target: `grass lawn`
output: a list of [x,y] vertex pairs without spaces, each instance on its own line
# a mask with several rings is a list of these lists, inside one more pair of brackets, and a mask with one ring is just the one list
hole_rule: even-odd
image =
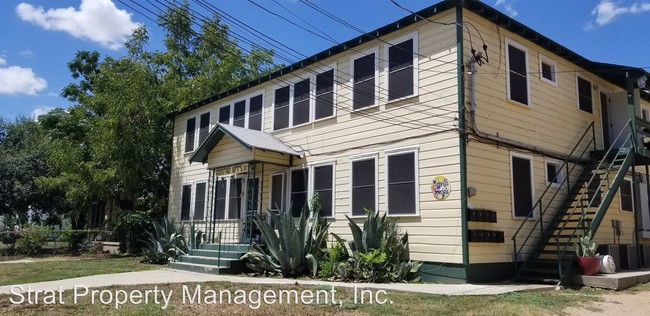
[[[116,309],[115,304],[105,305],[100,302],[98,293],[93,304],[88,296],[81,297],[75,305],[72,291],[66,291],[63,295],[64,304],[48,305],[15,305],[11,304],[7,295],[0,296],[0,315],[78,315],[212,315],[216,314],[231,315],[353,315],[537,315],[560,314],[564,308],[601,300],[598,294],[610,292],[589,289],[518,293],[492,296],[456,296],[450,297],[434,295],[394,292],[389,292],[385,295],[380,295],[380,299],[385,299],[387,304],[354,304],[354,290],[345,288],[336,288],[336,300],[344,302],[339,305],[309,305],[300,303],[282,304],[265,304],[262,299],[258,309],[251,309],[249,305],[255,306],[255,295],[243,304],[234,304],[237,290],[249,291],[254,290],[273,290],[276,294],[280,290],[320,290],[331,291],[329,287],[318,287],[238,284],[222,282],[201,283],[202,290],[217,290],[217,301],[220,290],[231,290],[233,300],[230,304],[224,299],[223,304],[205,304],[191,303],[187,300],[183,303],[183,284],[158,285],[158,289],[171,294],[171,302],[165,310],[151,301],[147,304],[125,304]],[[153,285],[108,287],[99,290],[117,291],[154,290]],[[190,290],[190,297],[196,288],[196,284],[185,284]]]
[[41,260],[31,263],[4,263],[0,264],[0,285],[8,285],[50,281],[85,276],[103,274],[158,269],[165,266],[146,264],[140,263],[141,257],[118,257],[103,256],[99,257],[83,258],[64,257]]

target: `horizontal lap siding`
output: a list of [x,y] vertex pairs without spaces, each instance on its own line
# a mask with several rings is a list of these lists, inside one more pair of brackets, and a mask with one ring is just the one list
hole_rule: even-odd
[[[462,243],[460,205],[459,135],[456,131],[458,100],[455,27],[437,25],[427,22],[421,22],[383,38],[388,41],[417,30],[419,41],[419,61],[416,67],[419,71],[418,96],[386,104],[386,76],[383,72],[386,56],[385,44],[375,41],[328,59],[316,66],[336,64],[336,117],[280,131],[272,131],[273,103],[274,89],[299,76],[307,76],[310,72],[300,71],[255,88],[250,91],[264,91],[264,131],[270,133],[299,152],[304,151],[305,159],[293,158],[293,166],[303,166],[323,162],[335,162],[335,217],[331,221],[330,231],[348,239],[350,232],[345,215],[350,214],[350,158],[356,155],[374,153],[378,156],[378,199],[380,212],[386,211],[386,150],[408,147],[417,147],[419,158],[418,172],[420,216],[399,219],[400,231],[409,232],[411,259],[439,262],[462,263]],[[379,45],[380,68],[379,80],[381,100],[378,107],[351,113],[350,55]],[[184,116],[178,116],[175,132],[174,158],[175,168],[172,178],[171,191],[179,190],[181,179],[186,178],[196,167],[185,164],[181,152],[185,129]],[[224,164],[239,160],[236,156],[244,153],[227,136],[209,156],[210,166],[217,163]],[[443,201],[435,201],[431,191],[431,184],[434,177],[439,175],[445,176],[450,180],[452,192],[449,198]],[[270,174],[287,169],[265,163],[263,187],[263,209],[267,208],[270,195]],[[216,123],[216,109],[239,96],[234,96],[226,100],[219,101],[186,115],[195,115],[209,109],[213,109],[212,122]],[[455,18],[454,12],[450,11],[435,18],[442,22],[453,22]],[[279,156],[255,150],[255,157],[265,160]],[[202,165],[205,178],[207,173]],[[172,199],[180,201],[180,196]]]
[[[472,13],[464,10],[465,20],[477,26],[486,42],[490,56],[490,63],[477,67],[476,82],[476,118],[478,129],[483,132],[535,146],[539,148],[568,154],[591,122],[595,122],[597,148],[602,149],[601,116],[599,90],[592,90],[593,114],[582,112],[577,108],[575,71],[578,71],[600,89],[609,92],[622,90],[617,87],[528,41],[516,35],[496,26]],[[522,221],[512,217],[512,206],[510,166],[510,150],[502,145],[489,145],[471,141],[468,145],[467,153],[468,185],[477,188],[478,194],[467,201],[476,208],[490,209],[497,212],[497,223],[483,223],[469,222],[469,229],[501,230],[505,232],[505,244],[490,244],[469,243],[470,263],[511,262],[513,249],[511,238]],[[527,47],[530,95],[530,107],[517,105],[507,99],[505,47],[505,37]],[[631,241],[634,226],[632,215],[619,212],[618,194],[612,203],[596,237],[603,243],[610,243],[612,238],[611,219],[621,219],[625,230],[620,242]],[[534,199],[539,198],[546,187],[545,176],[545,161],[543,155],[527,153],[521,150],[515,149],[511,151],[533,156]],[[539,75],[539,52],[555,61],[558,83],[557,87],[541,81]],[[532,221],[523,228],[526,233],[532,226]],[[465,35],[465,47],[471,46]],[[470,100],[469,83],[466,98]],[[547,223],[551,216],[543,218]],[[522,237],[518,237],[519,246]]]

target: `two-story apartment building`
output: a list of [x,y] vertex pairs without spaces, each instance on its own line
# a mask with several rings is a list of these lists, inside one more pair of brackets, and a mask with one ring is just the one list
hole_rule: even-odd
[[[208,242],[238,243],[251,241],[251,214],[272,211],[291,211],[297,215],[313,193],[317,193],[333,233],[348,234],[347,217],[364,218],[364,209],[378,210],[399,221],[400,230],[409,232],[410,259],[423,261],[424,280],[440,279],[472,282],[511,278],[525,260],[544,259],[545,247],[556,228],[567,222],[589,225],[593,221],[602,223],[596,237],[602,243],[632,244],[644,241],[645,235],[634,231],[650,228],[650,218],[634,214],[649,213],[647,203],[642,203],[641,177],[616,177],[618,168],[627,174],[631,160],[615,164],[601,176],[618,184],[610,190],[589,179],[604,151],[615,145],[609,156],[634,143],[617,137],[628,121],[628,109],[634,107],[646,119],[649,95],[635,80],[648,75],[643,69],[592,62],[477,0],[446,0],[378,29],[331,48],[281,70],[172,113],[174,123],[173,156],[168,217],[193,222],[208,235]],[[574,196],[593,204],[575,211]],[[597,209],[596,215],[571,216],[584,210]],[[569,242],[582,232],[578,229],[563,242]],[[634,104],[628,107],[628,91]],[[587,181],[589,189],[579,190]],[[615,219],[620,227],[608,224]]]

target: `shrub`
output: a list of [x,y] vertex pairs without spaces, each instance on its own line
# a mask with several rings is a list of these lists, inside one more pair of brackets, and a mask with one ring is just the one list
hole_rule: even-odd
[[279,215],[269,212],[275,228],[262,219],[258,214],[255,218],[255,222],[262,234],[262,238],[266,244],[269,251],[268,255],[258,244],[253,243],[250,251],[241,257],[248,260],[247,266],[256,272],[263,273],[280,274],[285,277],[297,277],[308,273],[315,277],[318,269],[318,262],[315,255],[322,252],[321,245],[324,245],[329,225],[322,220],[320,213],[310,211],[309,208],[304,208],[297,226],[290,210]]
[[150,212],[137,210],[125,211],[118,219],[115,227],[115,231],[121,243],[120,247],[122,252],[127,252],[133,254],[141,253],[142,249],[145,245],[145,241],[148,240],[147,230],[149,230],[153,222],[155,222]]
[[318,276],[325,279],[335,277],[335,270],[340,263],[348,259],[348,256],[346,250],[340,244],[336,243],[329,250],[325,260],[319,262],[319,267]]
[[79,252],[81,250],[83,241],[87,238],[88,235],[86,231],[80,230],[74,230],[69,227],[62,231],[60,237],[61,241],[67,243],[69,247],[70,252],[75,253]]
[[183,236],[183,231],[184,229],[182,225],[178,227],[171,220],[164,218],[160,224],[156,222],[153,223],[153,231],[146,231],[148,238],[145,242],[145,246],[142,248],[143,262],[158,264],[163,264],[169,262],[173,257],[174,259],[179,255],[186,255],[189,251],[188,244]]
[[17,240],[16,244],[18,252],[28,255],[34,255],[40,253],[40,252],[47,241],[50,230],[49,227],[33,226],[27,226],[20,234],[23,236]]
[[344,280],[374,282],[395,282],[416,281],[420,280],[420,273],[421,263],[403,260],[407,253],[408,245],[408,234],[399,235],[396,221],[390,223],[385,214],[380,217],[377,211],[369,211],[364,222],[363,230],[351,219],[347,216],[352,234],[353,240],[347,241],[332,233],[339,245],[347,250],[348,259],[338,264],[334,269],[334,273],[337,278]]

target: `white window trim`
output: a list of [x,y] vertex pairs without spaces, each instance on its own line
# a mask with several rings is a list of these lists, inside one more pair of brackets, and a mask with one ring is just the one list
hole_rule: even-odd
[[210,115],[208,125],[208,135],[212,130],[213,126],[212,122],[213,116],[212,111],[213,110],[209,109],[199,113],[196,118],[196,132],[194,152],[201,144],[199,141],[200,127],[201,116],[207,113]]
[[[631,214],[635,213],[635,204],[634,187],[634,183],[632,178],[627,176],[623,179],[630,182],[630,189],[632,201],[632,211],[623,210],[622,205],[622,198],[621,189],[620,186],[618,190],[619,204],[619,212],[621,212],[627,214]],[[623,182],[621,182],[621,187],[623,184]]]
[[[297,127],[308,125],[313,121],[315,105],[315,82],[316,76],[312,74],[310,75],[304,75],[298,78],[295,78],[289,81],[290,83],[289,113],[289,124],[288,128],[292,128]],[[308,91],[309,99],[309,112],[310,110],[308,121],[306,122],[295,125],[293,123],[293,119],[295,100],[294,101],[295,84],[296,84],[305,80],[309,80],[309,93]]]
[[221,109],[227,107],[229,108],[229,114],[228,121],[227,125],[232,125],[233,123],[233,116],[231,104],[229,103],[230,104],[225,104],[217,107],[217,115],[220,117],[217,117],[217,121],[215,122],[219,123],[221,119],[220,115],[221,113]]
[[[576,75],[575,79],[576,103],[577,108],[580,112],[585,113],[591,115],[595,115],[594,97],[593,92],[593,82],[585,76],[584,76],[577,72]],[[591,107],[592,111],[591,113],[580,109],[580,104],[579,83],[579,79],[577,78],[582,78],[582,79],[587,81],[590,85],[590,89],[589,90],[591,94]]]
[[[200,123],[200,117],[196,115],[192,115],[185,118],[185,128],[183,134],[184,136],[182,145],[183,147],[182,149],[184,154],[188,155],[194,153],[194,152],[197,148],[196,144],[198,141],[198,135]],[[194,140],[193,149],[189,151],[186,151],[187,135],[187,129],[188,121],[192,119],[196,120],[195,121],[194,134],[195,139]]]
[[[549,158],[545,158],[544,165],[545,176],[545,181],[547,186],[549,185],[554,188],[560,188],[561,183],[565,180],[566,175],[565,168],[561,168],[563,163],[562,161],[555,159]],[[558,183],[551,183],[550,180],[552,179],[548,179],[548,165],[550,164],[555,165],[558,173],[557,179],[556,179]]]
[[[268,209],[270,210],[282,212],[286,211],[285,210],[286,199],[287,177],[287,171],[280,171],[278,172],[274,172],[270,174],[269,180],[269,188]],[[276,209],[272,203],[273,181],[272,182],[273,177],[279,175],[282,177],[282,182],[281,187],[282,185],[281,199],[279,209]]]
[[314,168],[324,166],[332,166],[332,199],[331,203],[332,207],[332,216],[325,216],[325,218],[335,218],[336,212],[335,202],[336,200],[335,196],[336,194],[336,160],[329,160],[327,161],[317,162],[308,164],[310,170],[309,173],[310,176],[308,180],[309,185],[308,186],[308,193],[310,199],[314,194]]
[[[552,59],[541,53],[539,53],[539,76],[540,80],[556,87],[558,86],[557,65],[557,63]],[[545,63],[551,66],[552,75],[554,79],[554,81],[543,77],[542,67],[542,63]]]
[[[384,64],[383,71],[385,75],[385,79],[382,85],[383,92],[382,93],[384,102],[389,103],[398,102],[407,99],[415,97],[419,95],[419,57],[419,50],[418,31],[416,30],[389,41],[385,44],[383,52],[385,57],[383,63]],[[401,43],[410,39],[413,39],[413,94],[392,100],[389,100],[389,48],[393,46]]]
[[[281,84],[277,84],[273,86],[272,91],[272,96],[273,100],[271,108],[271,131],[282,131],[290,129],[292,127],[291,122],[292,124],[292,109],[291,105],[293,100],[293,86],[296,82],[290,81],[288,82],[284,82]],[[275,129],[275,124],[276,94],[276,90],[287,87],[287,84],[289,87],[289,111],[288,126],[279,129]]]
[[[379,57],[379,48],[380,47],[376,46],[352,55],[350,58],[350,79],[349,83],[350,87],[350,112],[356,112],[380,106],[379,89],[379,78],[380,72]],[[374,87],[374,104],[358,109],[354,109],[354,62],[355,60],[373,53],[375,54],[374,62],[375,66]]]
[[[513,219],[524,219],[526,216],[515,216],[515,202],[513,188],[514,190],[514,171],[512,167],[512,158],[514,157],[522,159],[526,159],[530,161],[531,187],[531,204],[535,205],[534,204],[536,200],[535,192],[535,188],[534,169],[534,156],[511,151],[509,157],[510,179],[510,183],[511,191],[510,189],[511,201],[511,211]],[[539,216],[538,212],[534,209],[533,216],[529,219],[535,219]]]
[[337,67],[337,63],[335,62],[325,66],[314,69],[317,74],[321,74],[330,70],[333,70],[333,101],[332,105],[333,109],[333,115],[317,119],[315,118],[316,112],[316,79],[317,75],[314,75],[313,84],[312,91],[313,89],[312,100],[313,98],[311,111],[310,122],[318,122],[326,120],[333,118],[337,116],[337,101],[338,89],[337,78],[338,74]]
[[[181,185],[180,195],[179,212],[179,222],[188,222],[192,221],[193,217],[194,209],[194,203],[195,187],[194,182],[183,182]],[[185,220],[182,218],[182,214],[183,210],[182,211],[183,203],[183,188],[186,186],[190,186],[191,190],[190,195],[190,202],[188,218],[189,219]]]
[[[190,221],[202,222],[206,220],[207,206],[208,206],[207,201],[209,191],[208,186],[208,181],[206,180],[196,180],[198,181],[194,181],[192,185],[193,189],[192,194],[191,208],[191,212]],[[197,185],[203,183],[206,185],[205,190],[204,203],[203,218],[201,219],[194,219],[194,215],[196,206],[197,186]]]
[[[261,131],[264,131],[264,121],[265,115],[264,111],[265,95],[264,90],[257,90],[259,91],[252,92],[238,98],[229,103],[218,107],[219,111],[224,107],[229,107],[229,121],[228,125],[234,126],[234,108],[235,104],[244,101],[245,103],[245,107],[244,128],[250,129],[249,125],[250,113],[250,99],[257,96],[261,95],[262,97],[261,127]],[[217,121],[218,122],[220,118],[218,118]]]
[[[420,193],[419,186],[419,146],[416,147],[404,148],[389,150],[385,151],[385,167],[386,183],[385,187],[386,205],[386,212],[388,217],[420,217],[420,201],[419,197]],[[389,185],[388,180],[389,168],[388,157],[395,155],[414,153],[414,159],[415,201],[415,214],[391,214],[389,208]]]
[[354,215],[352,207],[353,203],[353,166],[354,162],[370,160],[373,159],[375,163],[375,211],[378,211],[379,207],[379,195],[378,166],[378,153],[366,154],[358,155],[350,158],[350,166],[349,170],[350,174],[349,189],[349,207],[350,205],[349,216],[351,218],[364,218],[367,216],[364,214],[358,215]]
[[[530,95],[530,77],[528,73],[530,68],[528,58],[529,60],[528,48],[525,46],[517,42],[506,37],[505,40],[506,80],[507,78],[507,100],[516,104],[521,105],[527,107],[531,107],[532,101]],[[527,91],[527,95],[528,105],[511,99],[511,86],[510,79],[509,50],[509,46],[512,46],[518,49],[523,51],[525,54],[526,80]]]

